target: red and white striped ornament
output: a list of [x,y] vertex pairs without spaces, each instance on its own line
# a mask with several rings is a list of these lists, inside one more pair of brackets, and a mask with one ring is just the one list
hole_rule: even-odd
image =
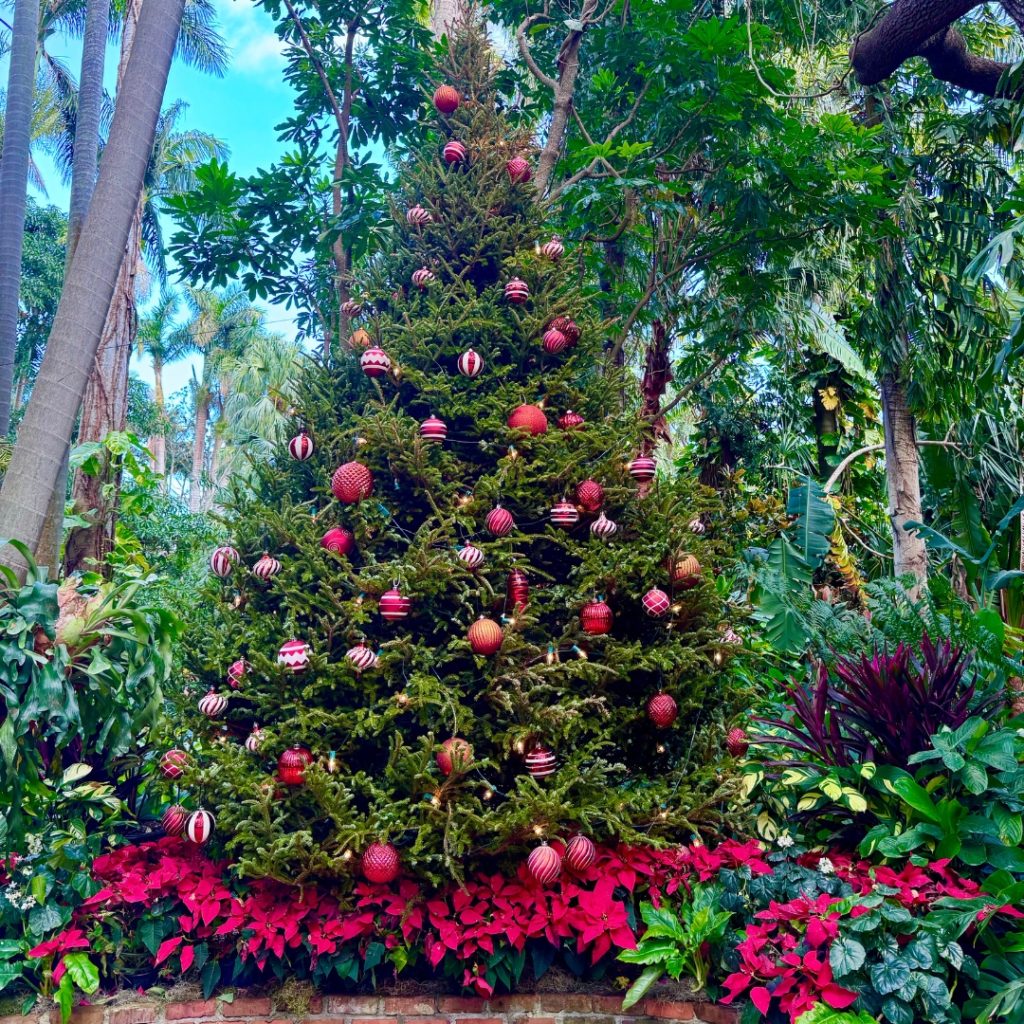
[[433,220],[432,214],[426,209],[419,205],[415,205],[408,210],[406,214],[407,222],[412,226],[419,227],[431,223]]
[[223,713],[226,708],[228,703],[228,699],[211,688],[198,702],[198,707],[201,713],[212,719],[216,719]]
[[185,751],[175,748],[165,752],[160,761],[160,772],[167,779],[175,780],[181,777],[188,766],[188,756]]
[[303,431],[289,441],[288,447],[291,457],[299,461],[306,461],[313,455],[315,448],[313,441],[307,432]]
[[442,152],[444,160],[449,164],[454,164],[462,162],[467,159],[467,151],[465,146],[460,142],[456,140],[450,140],[444,147]]
[[530,775],[535,778],[542,778],[552,775],[557,769],[557,760],[553,752],[544,746],[539,745],[532,748],[525,758],[526,767]]
[[484,367],[484,360],[476,351],[471,348],[460,354],[457,362],[458,370],[462,375],[472,379],[478,376]]
[[530,165],[522,156],[517,156],[510,159],[506,164],[506,170],[509,178],[512,183],[525,183],[530,181],[532,174]]
[[529,580],[527,574],[519,568],[514,568],[509,572],[506,590],[507,603],[513,611],[518,611],[526,607],[529,597]]
[[580,619],[583,630],[590,635],[603,635],[611,631],[614,617],[610,606],[602,600],[595,600],[584,605],[580,613]]
[[653,618],[660,618],[667,614],[671,605],[670,598],[665,592],[655,586],[645,593],[642,599],[642,604],[647,615]]
[[648,455],[641,454],[628,463],[627,468],[630,475],[635,479],[639,481],[649,481],[654,478],[656,471],[656,463],[655,459]]
[[602,540],[607,539],[616,533],[618,529],[617,524],[602,512],[595,521],[590,525],[590,531],[592,536]]
[[562,864],[562,859],[558,852],[546,844],[544,844],[533,849],[527,859],[527,870],[536,882],[542,886],[548,886],[555,882],[561,874]]
[[646,707],[646,715],[656,728],[663,729],[670,727],[674,722],[678,714],[678,707],[676,702],[668,693],[660,692],[650,698]]
[[592,865],[596,857],[596,849],[594,844],[588,837],[581,834],[576,834],[568,842],[565,849],[564,862],[571,870],[578,873],[583,872]]
[[229,685],[232,689],[240,689],[251,667],[245,659],[237,659],[227,669],[227,678]]
[[422,290],[427,288],[430,283],[435,280],[435,275],[431,270],[425,267],[421,268],[413,272],[411,280],[414,285]]
[[349,320],[360,316],[362,312],[362,306],[359,302],[349,299],[342,303],[341,307],[341,311]]
[[727,627],[723,634],[722,641],[729,645],[741,646],[743,642],[742,638],[730,627]]
[[204,845],[209,841],[215,826],[215,818],[210,812],[204,809],[198,809],[188,816],[185,828],[185,835],[188,840],[198,845]]
[[457,90],[449,85],[445,84],[438,87],[435,91],[433,97],[433,102],[436,109],[442,114],[449,115],[455,111],[460,106],[460,96]]
[[688,525],[689,532],[699,535],[703,534],[706,528],[700,517],[696,516],[690,521]]
[[565,251],[565,247],[559,237],[555,236],[541,246],[541,255],[550,260],[556,262],[561,259]]
[[345,555],[352,551],[355,544],[354,536],[351,532],[339,526],[335,526],[327,530],[321,539],[320,543],[323,548],[336,554]]
[[726,748],[731,757],[745,757],[748,751],[750,743],[746,733],[742,728],[736,727],[728,732],[726,739]]
[[573,319],[564,315],[556,317],[550,322],[549,326],[562,332],[567,338],[570,345],[576,344],[579,340],[581,336],[581,331],[579,327]]
[[390,843],[373,842],[366,850],[361,859],[362,872],[365,878],[372,883],[383,884],[390,883],[398,876],[400,869],[400,859],[397,849]]
[[366,466],[356,461],[351,461],[338,467],[332,477],[331,486],[333,493],[338,500],[346,504],[354,504],[368,497],[373,491],[373,476],[371,470]]
[[261,579],[266,580],[279,573],[282,568],[282,563],[277,559],[265,552],[257,562],[252,566],[252,574]]
[[447,426],[445,422],[436,416],[431,415],[420,424],[419,431],[420,436],[426,440],[437,442],[443,442],[447,435]]
[[172,805],[165,810],[161,817],[161,826],[166,835],[174,837],[183,835],[189,815],[187,810],[179,805]]
[[239,553],[232,546],[220,546],[213,551],[210,558],[210,568],[215,575],[221,578],[227,577],[231,572],[234,566],[240,559]]
[[374,668],[378,662],[378,656],[366,643],[360,642],[346,651],[346,658],[358,673]]
[[364,373],[371,378],[377,378],[385,376],[391,369],[391,361],[389,357],[381,348],[374,346],[365,350],[360,357],[360,365]]
[[502,628],[494,621],[485,617],[481,617],[468,628],[467,637],[473,653],[484,656],[491,656],[497,653],[501,648],[504,636]]
[[601,507],[604,501],[604,491],[602,486],[596,481],[592,479],[587,479],[576,485],[575,490],[576,501],[583,510],[589,513],[597,512]]
[[530,293],[527,283],[519,278],[513,278],[505,285],[504,292],[506,299],[515,304],[523,304],[528,298]]
[[673,585],[682,590],[690,590],[702,580],[700,563],[692,554],[682,554],[669,561],[670,578]]
[[485,520],[485,527],[492,536],[501,537],[508,535],[515,527],[515,520],[511,513],[500,505],[496,505],[488,514]]
[[563,498],[552,507],[549,514],[552,524],[566,528],[570,528],[579,521],[579,513],[575,505]]
[[395,587],[383,593],[380,598],[378,607],[381,617],[390,622],[399,621],[409,616],[411,608],[411,600],[402,594],[400,590]]
[[469,570],[474,571],[480,567],[485,561],[485,555],[483,551],[470,543],[458,548],[457,557]]
[[265,740],[265,734],[258,724],[254,724],[252,729],[245,741],[245,749],[251,753],[255,753],[260,750]]
[[569,344],[568,339],[562,332],[555,328],[551,327],[544,333],[542,341],[544,350],[549,354],[556,354],[567,348]]
[[549,424],[543,409],[536,405],[524,404],[517,407],[510,415],[507,422],[511,429],[523,431],[534,436],[546,433]]
[[294,673],[299,673],[306,669],[309,663],[312,652],[308,643],[298,639],[293,639],[286,642],[280,647],[277,660],[278,664]]
[[570,431],[578,428],[584,425],[585,421],[584,417],[571,410],[567,410],[558,420],[558,426],[564,431]]
[[436,756],[436,762],[442,774],[449,777],[453,772],[463,772],[471,765],[474,759],[474,750],[468,741],[459,737],[452,737],[443,742]]

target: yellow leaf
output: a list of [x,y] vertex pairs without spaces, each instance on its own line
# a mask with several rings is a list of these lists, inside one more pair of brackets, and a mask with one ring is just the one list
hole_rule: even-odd
[[779,833],[775,823],[767,812],[762,812],[757,819],[757,828],[760,835],[770,841],[775,839]]
[[820,794],[811,792],[802,797],[797,806],[797,811],[806,811],[815,808],[818,804],[821,798]]

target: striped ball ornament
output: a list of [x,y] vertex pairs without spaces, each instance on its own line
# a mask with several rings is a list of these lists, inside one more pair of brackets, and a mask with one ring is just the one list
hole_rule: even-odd
[[511,533],[515,526],[515,519],[508,510],[499,505],[489,512],[485,520],[485,528],[495,537],[503,537]]
[[296,745],[283,751],[278,759],[278,778],[283,784],[291,786],[303,785],[305,779],[305,770],[313,759],[309,750],[301,746]]
[[364,877],[372,883],[383,884],[390,883],[398,876],[400,869],[400,859],[397,849],[390,843],[373,842],[365,851],[361,859],[361,866]]
[[542,886],[548,886],[555,882],[561,874],[562,864],[562,859],[558,852],[546,844],[534,848],[527,860],[527,870],[534,880]]
[[336,526],[327,530],[320,541],[322,547],[327,550],[340,555],[346,555],[353,550],[355,543],[353,534],[340,526]]
[[659,729],[669,728],[674,722],[678,714],[678,707],[676,702],[668,693],[660,692],[649,699],[646,708],[646,713],[649,720]]
[[602,635],[610,632],[613,624],[613,613],[608,604],[602,600],[595,600],[584,605],[580,613],[581,626],[588,635]]
[[308,643],[298,639],[294,639],[286,642],[280,647],[277,660],[278,664],[294,673],[299,673],[305,670],[309,663],[312,651]]
[[471,625],[467,633],[467,638],[473,653],[483,656],[491,656],[497,653],[502,646],[504,634],[502,628],[494,621],[485,617],[481,617]]
[[699,562],[692,554],[683,554],[670,561],[670,577],[673,584],[680,589],[685,590],[691,589],[701,581],[701,567]]
[[616,533],[618,528],[617,524],[602,512],[595,521],[591,524],[590,529],[592,537],[603,540],[607,539]]
[[381,348],[374,346],[363,352],[360,358],[360,365],[364,373],[371,378],[377,378],[385,376],[391,369],[391,360]]
[[529,597],[529,580],[526,573],[517,567],[509,572],[506,591],[507,604],[514,610],[518,611],[526,607]]
[[458,549],[457,557],[469,570],[474,571],[480,567],[485,561],[485,555],[483,551],[477,547],[471,544],[467,544]]
[[386,621],[393,622],[405,619],[410,614],[411,606],[411,600],[402,594],[398,588],[392,588],[381,595],[378,607],[380,614]]
[[188,840],[198,845],[204,845],[209,841],[215,826],[215,818],[210,812],[204,809],[195,810],[188,818],[185,827],[185,835]]
[[504,290],[504,294],[507,299],[514,304],[523,304],[529,297],[529,288],[526,282],[516,277],[511,279],[505,286]]
[[571,838],[565,848],[564,863],[573,871],[579,873],[584,871],[591,866],[596,858],[596,849],[594,844],[588,837],[578,833]]
[[585,422],[585,418],[570,409],[558,418],[558,427],[564,431],[569,431],[577,429],[583,426]]
[[362,306],[359,302],[349,299],[342,303],[341,307],[341,311],[349,320],[360,316],[362,312]]
[[515,156],[506,163],[506,171],[511,182],[515,184],[530,182],[532,175],[530,164],[526,160],[520,156]]
[[312,438],[304,430],[290,440],[288,446],[289,452],[292,458],[301,461],[306,461],[313,455],[315,447]]
[[361,642],[346,651],[346,658],[358,673],[374,668],[378,662],[378,656],[369,646]]
[[189,815],[188,811],[180,805],[172,805],[165,810],[161,817],[161,826],[165,834],[172,837],[181,836],[184,832]]
[[516,408],[510,415],[507,422],[509,427],[514,430],[520,430],[533,436],[544,434],[548,428],[548,422],[543,409],[536,405],[524,404]]
[[467,151],[465,146],[460,142],[456,140],[450,140],[444,147],[442,152],[444,160],[450,165],[460,163],[467,159]]
[[688,525],[689,532],[699,535],[703,534],[706,528],[699,516],[693,518]]
[[232,689],[240,689],[251,667],[245,659],[237,659],[227,668],[227,678],[229,685]]
[[460,374],[472,379],[478,376],[484,367],[484,360],[476,351],[471,348],[460,355],[457,364]]
[[560,330],[552,327],[544,333],[542,341],[544,350],[549,354],[556,354],[567,348],[569,344],[568,339]]
[[535,778],[544,778],[553,774],[557,769],[557,761],[553,752],[544,746],[535,746],[526,756],[525,761],[526,767],[530,775]]
[[433,97],[433,102],[436,109],[442,114],[449,115],[453,113],[460,105],[460,96],[457,90],[449,85],[445,84],[438,87],[435,91]]
[[426,209],[419,205],[411,207],[407,212],[406,217],[408,223],[412,226],[419,227],[431,223],[433,220],[432,214]]
[[749,749],[749,740],[745,732],[742,728],[736,727],[729,731],[726,738],[726,748],[731,757],[745,757]]
[[373,345],[371,336],[364,328],[359,328],[351,333],[347,340],[347,345],[353,352],[365,350]]
[[565,528],[570,528],[579,521],[579,513],[575,505],[564,499],[555,504],[550,510],[550,519],[553,524]]
[[332,492],[338,500],[346,504],[354,504],[368,497],[372,492],[374,482],[372,472],[368,467],[357,461],[351,461],[338,467],[333,474],[331,484]]
[[221,546],[214,550],[210,558],[210,567],[215,576],[226,578],[231,572],[234,566],[240,559],[239,553],[232,546]]
[[433,272],[424,266],[412,273],[412,282],[417,288],[426,289],[431,282],[435,280],[435,276]]
[[550,260],[556,262],[564,256],[565,249],[564,245],[557,235],[541,246],[541,255]]
[[647,455],[639,455],[628,463],[627,468],[630,475],[638,481],[649,481],[654,478],[656,471],[656,464],[655,459]]
[[435,416],[431,415],[420,424],[419,431],[420,436],[426,440],[436,442],[443,442],[447,435],[447,426],[444,421]]
[[259,560],[254,565],[252,569],[252,573],[259,578],[265,580],[269,579],[280,572],[282,568],[282,563],[277,559],[265,552]]
[[245,742],[245,749],[251,753],[257,753],[261,748],[265,740],[265,732],[255,723]]
[[226,708],[229,700],[224,696],[212,689],[198,701],[198,707],[200,712],[212,719],[219,718]]
[[656,587],[646,592],[642,599],[642,604],[647,615],[653,618],[661,618],[669,611],[670,605],[670,600],[668,595],[663,591]]
[[581,331],[579,327],[573,319],[564,315],[555,318],[550,322],[549,326],[560,331],[566,335],[570,345],[576,344],[579,340],[581,336]]
[[182,776],[188,764],[188,755],[181,749],[174,748],[165,752],[160,761],[160,771],[164,778],[175,780]]
[[576,485],[575,492],[576,501],[583,510],[589,513],[597,512],[601,507],[604,501],[604,491],[602,486],[593,479],[587,479]]

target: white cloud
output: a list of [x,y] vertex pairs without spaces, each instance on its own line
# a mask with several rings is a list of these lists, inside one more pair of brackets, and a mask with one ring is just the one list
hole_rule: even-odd
[[231,65],[234,70],[244,73],[264,75],[269,71],[277,71],[285,65],[284,45],[274,32],[272,19],[253,4],[252,0],[216,0],[216,9],[221,21],[221,29],[231,51]]

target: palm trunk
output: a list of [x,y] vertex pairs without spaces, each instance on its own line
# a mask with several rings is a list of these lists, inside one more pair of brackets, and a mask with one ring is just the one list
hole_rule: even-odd
[[[36,548],[66,449],[70,441],[100,340],[142,189],[181,19],[184,0],[162,0],[144,6],[100,168],[100,174],[50,334],[43,362],[0,494],[0,537],[15,537]],[[24,571],[21,558],[8,547],[2,553],[3,561]]]
[[205,460],[205,446],[210,403],[210,398],[207,393],[197,394],[196,402],[192,464],[190,478],[189,507],[191,511],[200,511],[202,507],[202,490],[201,483]]
[[152,367],[154,379],[154,402],[157,412],[157,429],[149,440],[149,447],[153,460],[154,473],[164,477],[166,470],[166,437],[164,429],[165,417],[165,399],[162,376],[163,368],[163,360],[155,355],[152,360]]
[[15,0],[8,75],[2,160],[0,167],[0,437],[6,436],[10,425],[11,400],[16,350],[22,251],[26,209],[38,25],[40,9],[39,0]]
[[908,595],[916,600],[927,580],[928,562],[925,544],[921,537],[907,532],[904,527],[908,521],[922,521],[922,512],[918,453],[914,418],[909,410],[903,385],[892,372],[881,376],[881,389],[889,512],[893,537],[894,572],[898,576],[909,574],[917,581],[908,588]]
[[223,447],[223,436],[221,430],[215,430],[212,445],[209,476],[211,484],[210,488],[204,497],[202,507],[203,511],[209,511],[213,506],[217,492],[221,483],[220,478],[222,471],[220,464],[220,459]]

